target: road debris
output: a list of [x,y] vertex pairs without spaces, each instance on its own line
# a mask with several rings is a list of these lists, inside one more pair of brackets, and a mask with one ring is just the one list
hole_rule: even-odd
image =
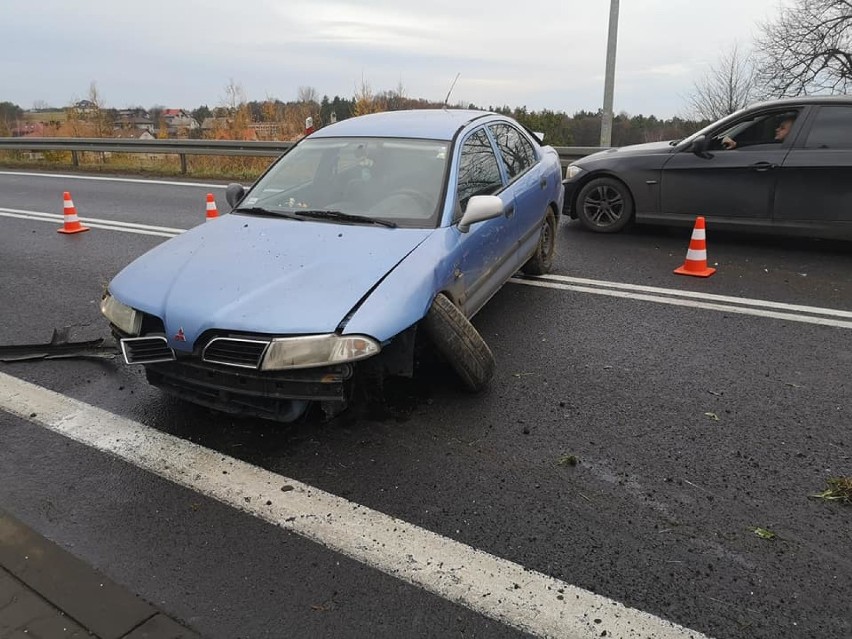
[[828,488],[820,493],[811,495],[811,497],[823,499],[829,501],[838,501],[842,503],[852,504],[852,477],[833,477],[826,480]]
[[771,540],[778,538],[776,534],[770,530],[760,527],[756,527],[751,530],[762,539]]
[[112,359],[119,353],[116,345],[103,345],[104,339],[100,338],[94,340],[75,342],[69,340],[70,326],[62,329],[54,329],[50,342],[39,344],[7,345],[0,345],[0,362],[13,362],[49,359],[88,358],[101,359]]

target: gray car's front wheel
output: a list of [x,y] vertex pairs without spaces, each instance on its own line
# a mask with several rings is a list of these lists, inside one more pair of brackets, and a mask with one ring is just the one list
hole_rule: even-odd
[[580,190],[577,200],[577,215],[583,225],[594,232],[612,233],[620,231],[631,221],[634,211],[633,199],[625,184],[613,178],[601,177],[592,180]]
[[496,365],[492,352],[483,339],[459,308],[445,295],[438,294],[423,321],[423,327],[436,348],[460,377],[467,390],[477,392],[485,388],[493,376]]

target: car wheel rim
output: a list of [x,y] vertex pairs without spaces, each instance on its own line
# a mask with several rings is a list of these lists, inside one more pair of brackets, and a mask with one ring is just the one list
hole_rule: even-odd
[[587,217],[594,225],[604,227],[609,226],[617,222],[622,216],[624,209],[624,201],[619,191],[609,186],[598,186],[589,193],[584,202],[584,211]]

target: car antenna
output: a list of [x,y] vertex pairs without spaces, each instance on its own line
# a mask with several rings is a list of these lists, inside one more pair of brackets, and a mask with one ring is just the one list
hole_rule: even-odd
[[451,93],[460,75],[460,71],[456,76],[452,83],[450,88],[445,99],[443,107],[446,109],[448,106],[448,101]]

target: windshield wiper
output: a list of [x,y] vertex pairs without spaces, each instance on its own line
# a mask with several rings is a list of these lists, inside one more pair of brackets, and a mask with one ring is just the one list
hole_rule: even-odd
[[269,209],[262,207],[242,207],[234,209],[234,212],[241,213],[246,213],[256,215],[264,215],[280,217],[300,221],[304,221],[298,216],[293,214],[292,212]]
[[299,216],[316,219],[329,219],[364,224],[370,224],[379,225],[391,228],[396,228],[397,224],[390,221],[378,219],[357,215],[344,213],[336,210],[328,210],[317,209],[313,210],[297,210],[293,213]]

